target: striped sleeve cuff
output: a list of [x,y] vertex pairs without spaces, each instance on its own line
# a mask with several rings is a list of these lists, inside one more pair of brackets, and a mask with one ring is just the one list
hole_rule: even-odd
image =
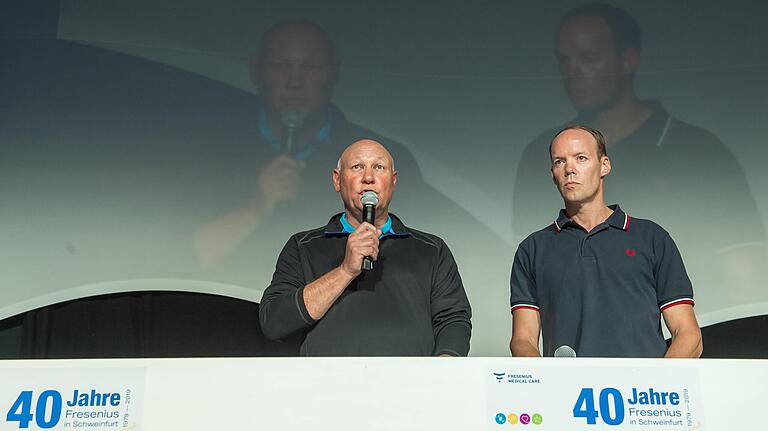
[[511,306],[511,312],[522,309],[528,309],[538,311],[540,311],[538,306],[536,304],[530,303],[516,303]]
[[669,308],[673,307],[677,305],[686,304],[693,306],[695,305],[693,298],[689,297],[684,297],[671,300],[667,301],[663,303],[659,306],[661,312]]

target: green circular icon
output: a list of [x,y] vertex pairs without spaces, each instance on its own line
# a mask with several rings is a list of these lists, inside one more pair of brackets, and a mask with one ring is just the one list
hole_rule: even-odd
[[537,413],[533,415],[532,416],[532,422],[537,425],[539,425],[542,423],[543,419],[541,415]]

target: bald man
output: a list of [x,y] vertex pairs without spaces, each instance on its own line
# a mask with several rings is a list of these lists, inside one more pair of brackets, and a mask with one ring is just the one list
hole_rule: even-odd
[[[333,190],[340,196],[345,211],[332,217],[326,226],[292,235],[280,254],[272,281],[262,297],[259,316],[263,332],[269,339],[282,339],[298,333],[305,334],[300,354],[309,356],[466,356],[469,350],[471,310],[456,264],[448,247],[439,237],[407,227],[388,209],[398,183],[398,176],[393,157],[385,147],[373,140],[359,140],[345,149],[332,173]],[[361,222],[363,209],[361,198],[364,192],[375,192],[378,196],[374,223]],[[365,255],[375,260],[374,270],[362,272],[361,265]]]

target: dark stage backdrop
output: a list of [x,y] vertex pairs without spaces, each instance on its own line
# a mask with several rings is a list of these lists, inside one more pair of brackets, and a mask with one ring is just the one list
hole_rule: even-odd
[[[257,303],[270,280],[277,255],[291,233],[320,226],[342,207],[329,182],[339,150],[353,137],[383,135],[395,144],[400,183],[391,208],[410,226],[442,236],[454,251],[473,309],[472,355],[507,355],[510,332],[509,273],[516,245],[528,234],[553,222],[562,203],[549,179],[547,146],[551,129],[616,103],[620,71],[606,66],[605,38],[568,58],[562,44],[578,40],[576,35],[557,41],[559,18],[580,1],[311,1],[61,0],[30,7],[10,1],[3,12],[0,46],[0,319],[7,319],[0,340],[7,345],[23,337],[21,313],[87,296],[140,291],[181,291],[218,294]],[[653,219],[668,230],[679,246],[694,285],[699,320],[703,326],[768,314],[765,230],[768,217],[768,106],[767,7],[763,1],[653,2],[617,1],[639,22],[643,42],[633,86],[645,114],[616,121],[615,130],[637,130],[608,148],[614,170],[606,179],[607,198],[635,217]],[[259,130],[259,93],[250,78],[249,63],[266,29],[278,22],[301,16],[327,30],[342,62],[333,95],[334,115],[345,115],[350,130],[306,159],[302,180],[309,197],[281,204],[264,223],[241,230],[244,215],[257,198],[259,171],[271,156]]]

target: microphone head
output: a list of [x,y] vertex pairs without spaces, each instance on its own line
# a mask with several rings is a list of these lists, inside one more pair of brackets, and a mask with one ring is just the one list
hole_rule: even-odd
[[563,345],[559,347],[554,351],[554,357],[566,357],[573,358],[577,357],[576,353],[574,349],[567,345]]
[[307,115],[305,112],[297,111],[285,111],[280,114],[280,121],[283,126],[287,128],[300,128],[303,124],[305,120]]
[[378,204],[379,200],[377,193],[376,193],[372,191],[366,191],[368,192],[364,192],[361,198],[361,202],[363,206],[370,205],[375,206]]

